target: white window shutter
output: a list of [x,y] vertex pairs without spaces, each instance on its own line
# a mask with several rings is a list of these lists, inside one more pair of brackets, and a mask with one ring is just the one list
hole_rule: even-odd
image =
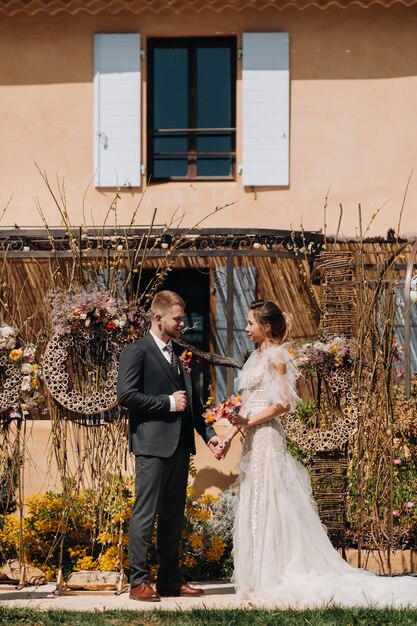
[[244,186],[284,186],[289,185],[289,33],[243,33],[242,107],[243,123],[242,133],[243,143],[242,175]]
[[137,187],[141,186],[141,86],[140,63],[140,34],[95,34],[94,49],[94,159],[95,171],[94,182],[96,187],[107,187],[126,186]]

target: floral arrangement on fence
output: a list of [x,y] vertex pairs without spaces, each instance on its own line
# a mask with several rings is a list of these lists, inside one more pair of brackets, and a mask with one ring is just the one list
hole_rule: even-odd
[[[128,569],[127,548],[128,525],[134,500],[133,489],[126,484],[121,491],[124,497],[120,498],[120,487],[115,486],[97,502],[96,494],[88,492],[62,494],[49,492],[45,494],[32,496],[26,499],[27,513],[23,521],[24,556],[27,563],[37,566],[44,572],[48,580],[55,580],[58,571],[60,544],[55,538],[65,530],[63,569],[65,575],[73,571],[86,570],[120,571],[120,559],[123,558],[123,568]],[[180,559],[182,571],[187,579],[224,578],[230,574],[230,557],[231,545],[229,534],[225,539],[216,529],[217,516],[215,512],[219,498],[210,494],[205,494],[195,499],[191,488],[187,492],[186,514],[180,549]],[[19,518],[15,513],[4,517],[0,526],[0,553],[3,560],[17,557],[19,549]],[[150,548],[151,579],[155,579],[157,567],[155,531]],[[97,512],[94,503],[100,508],[102,524],[96,536],[92,535]]]
[[[12,404],[9,414],[11,418],[17,418],[27,415],[31,409],[43,402],[43,397],[41,394],[41,371],[39,366],[36,362],[36,346],[33,344],[26,344],[19,339],[18,334],[18,330],[14,327],[6,324],[0,325],[0,349],[4,355],[1,359],[3,367],[6,367],[6,375],[14,383],[18,383],[19,401]],[[13,370],[17,375],[16,379],[12,374]],[[7,369],[11,365],[13,369]]]
[[313,342],[309,342],[296,346],[291,347],[289,351],[296,365],[302,369],[312,370],[320,366],[326,368],[333,369],[341,367],[352,367],[354,363],[355,349],[356,345],[354,341],[343,336],[336,336],[327,338],[329,337],[319,339]]
[[0,326],[0,350],[9,350],[14,349],[16,345],[18,332],[17,329],[8,325],[4,324]]
[[206,424],[213,424],[223,419],[227,419],[233,415],[242,405],[242,400],[240,396],[231,395],[225,400],[215,405],[213,397],[209,397],[206,405],[206,409],[203,414]]
[[143,309],[137,306],[135,302],[128,302],[123,298],[116,298],[107,291],[91,290],[93,291],[82,290],[71,293],[60,290],[56,290],[50,293],[50,299],[52,311],[52,319],[55,333],[61,336],[78,333],[88,329],[102,331],[113,334],[128,334],[133,340],[145,334],[146,315]]
[[10,359],[15,366],[19,368],[22,375],[22,379],[20,388],[22,401],[18,405],[14,405],[11,410],[10,417],[18,417],[20,413],[24,416],[28,414],[30,410],[44,402],[44,398],[41,392],[41,368],[36,362],[36,346],[33,344],[26,344],[28,345],[13,348],[9,354]]

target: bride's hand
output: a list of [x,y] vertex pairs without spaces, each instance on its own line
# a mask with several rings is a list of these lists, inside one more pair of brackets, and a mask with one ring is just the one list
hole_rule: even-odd
[[234,414],[228,418],[230,423],[234,426],[240,426],[247,427],[248,425],[248,418],[240,414]]
[[226,438],[223,442],[223,446],[222,457],[220,458],[225,458],[230,448],[231,442],[231,440],[227,439]]

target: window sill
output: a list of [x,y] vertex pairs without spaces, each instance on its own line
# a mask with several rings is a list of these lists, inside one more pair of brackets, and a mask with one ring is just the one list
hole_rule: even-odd
[[215,179],[199,179],[187,180],[181,179],[159,180],[152,181],[147,183],[145,187],[150,187],[155,188],[159,187],[164,188],[170,188],[174,187],[177,189],[198,188],[217,187],[215,188],[233,187],[237,186],[238,180],[234,178],[221,178]]

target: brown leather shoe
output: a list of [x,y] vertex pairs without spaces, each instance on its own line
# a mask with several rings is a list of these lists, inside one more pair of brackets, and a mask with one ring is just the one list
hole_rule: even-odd
[[200,588],[196,588],[192,587],[186,583],[182,582],[178,582],[174,583],[157,583],[156,587],[157,593],[161,596],[189,597],[198,597],[204,595],[204,590]]
[[139,601],[152,602],[159,602],[161,599],[159,594],[157,593],[149,582],[143,582],[137,586],[130,589],[129,598],[135,600]]

